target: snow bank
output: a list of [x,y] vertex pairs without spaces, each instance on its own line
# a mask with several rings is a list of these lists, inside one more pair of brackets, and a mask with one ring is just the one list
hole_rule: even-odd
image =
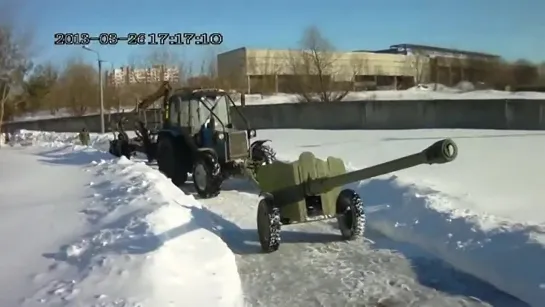
[[460,149],[459,157],[451,164],[433,166],[421,166],[349,185],[360,193],[368,209],[368,226],[396,240],[410,242],[445,260],[459,269],[473,275],[534,306],[542,306],[545,298],[545,209],[542,205],[545,167],[545,135],[540,131],[448,130],[430,130],[362,131],[345,131],[275,130],[258,132],[261,138],[272,139],[273,147],[288,160],[294,160],[301,151],[310,150],[320,157],[335,156],[342,157],[350,167],[363,167],[379,163],[421,150],[440,138],[451,137],[457,142]]
[[[53,147],[57,147],[67,145],[75,145],[80,144],[78,133],[58,133],[52,132],[34,131],[22,129],[12,135],[10,142],[12,146],[30,146]],[[95,134],[90,134],[90,147],[100,151],[104,151],[107,152],[109,147],[109,140],[113,139],[113,135],[109,134],[105,135]]]
[[[415,244],[443,259],[459,269],[486,281],[500,289],[534,306],[538,306],[545,302],[545,269],[543,265],[545,257],[545,226],[517,223],[500,222],[498,226],[486,229],[482,223],[488,221],[497,222],[494,216],[478,215],[470,210],[458,209],[448,209],[453,207],[466,208],[469,204],[463,204],[464,200],[458,197],[402,181],[395,176],[384,179],[375,179],[360,183],[357,189],[365,198],[369,209],[374,212],[368,220],[369,226],[394,239]],[[376,206],[377,210],[372,209]]]
[[[242,306],[243,302],[240,278],[238,274],[234,255],[218,235],[210,218],[194,198],[185,194],[171,183],[165,176],[141,162],[133,162],[125,158],[112,159],[110,155],[91,147],[67,145],[77,140],[77,134],[22,131],[15,136],[19,142],[58,147],[47,157],[55,164],[84,164],[86,173],[92,173],[94,180],[88,184],[93,191],[87,206],[82,212],[87,220],[88,231],[47,256],[56,262],[46,274],[53,277],[33,296],[25,301],[25,305],[87,306]],[[107,144],[108,136],[92,135],[94,146],[101,148]]]

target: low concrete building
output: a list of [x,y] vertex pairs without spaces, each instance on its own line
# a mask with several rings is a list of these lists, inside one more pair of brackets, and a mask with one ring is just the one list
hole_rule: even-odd
[[[480,53],[416,45],[402,44],[404,45],[393,45],[390,49],[375,51],[325,52],[319,55],[322,64],[316,65],[312,63],[312,56],[297,50],[279,50],[239,48],[217,55],[218,75],[224,80],[228,80],[229,87],[250,93],[292,92],[297,91],[292,87],[297,78],[322,75],[337,85],[353,90],[370,89],[402,89],[410,87],[417,83],[435,82],[452,85],[462,80],[478,81],[482,73],[477,67],[476,62],[500,60],[498,56]],[[418,52],[408,52],[418,48]],[[323,72],[318,73],[318,65]]]
[[406,43],[401,44],[392,45],[387,49],[375,51],[377,53],[407,55],[411,55],[417,59],[416,62],[423,66],[419,71],[424,74],[415,76],[417,83],[427,81],[439,83],[447,85],[454,85],[461,81],[468,81],[476,83],[486,81],[487,75],[502,58],[498,55],[487,53],[456,49]]
[[327,76],[337,83],[350,83],[354,89],[371,86],[372,85],[382,87],[386,86],[392,88],[407,87],[413,85],[415,76],[414,60],[412,56],[392,54],[381,54],[370,52],[328,52],[320,55],[324,63],[320,65],[305,64],[305,58],[301,51],[291,50],[270,50],[239,48],[218,55],[217,60],[219,77],[231,82],[230,86],[250,93],[269,92],[289,92],[293,91],[290,87],[294,77],[302,75],[317,75],[316,66],[321,66],[325,71],[321,74]]

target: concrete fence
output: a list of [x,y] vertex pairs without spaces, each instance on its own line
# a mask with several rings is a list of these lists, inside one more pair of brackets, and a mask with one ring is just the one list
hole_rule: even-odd
[[[254,105],[245,107],[241,111],[256,129],[281,129],[290,128],[335,130],[340,129],[415,129],[438,128],[493,129],[545,130],[545,100],[425,100],[421,101],[359,101],[328,103],[295,103],[271,105]],[[239,119],[234,116],[235,125],[239,123]]]
[[[284,129],[289,128],[338,130],[343,129],[417,129],[440,128],[492,129],[545,130],[545,100],[524,100],[434,100],[412,101],[358,101],[327,103],[292,103],[268,105],[251,105],[239,109],[255,129]],[[21,129],[64,132],[76,132],[85,127],[92,132],[100,132],[100,119],[97,114],[83,117],[72,117],[9,123],[4,125],[8,130]],[[237,112],[231,111],[235,126],[243,127],[242,121]],[[132,128],[132,118],[135,115],[124,113],[129,120],[128,130]],[[111,118],[114,122],[122,114],[111,114]],[[150,111],[147,116],[150,122],[154,116],[154,111]]]
[[[92,115],[54,118],[48,119],[12,122],[3,124],[2,131],[11,131],[21,129],[44,131],[65,132],[79,132],[83,128],[87,128],[88,131],[93,132],[100,132],[100,115],[96,114]],[[136,118],[135,114],[131,112],[125,113],[114,113],[105,115],[105,123],[107,131],[111,131],[110,127],[110,123],[115,124],[121,117],[125,117],[127,120],[126,129],[133,130],[134,126],[134,122]],[[158,115],[154,110],[148,110],[146,114],[148,122],[153,122]]]

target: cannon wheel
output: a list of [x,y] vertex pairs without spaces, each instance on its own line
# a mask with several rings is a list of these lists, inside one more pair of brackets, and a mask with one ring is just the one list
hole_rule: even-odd
[[363,203],[359,195],[354,191],[350,189],[346,189],[341,191],[337,199],[336,205],[337,207],[337,220],[343,239],[348,240],[352,240],[363,236],[366,221]]
[[279,207],[274,207],[272,199],[268,198],[264,198],[258,203],[257,220],[257,227],[260,244],[263,252],[270,253],[278,250],[281,239],[281,220]]
[[206,152],[200,153],[198,158],[195,162],[193,170],[193,180],[195,189],[200,197],[205,198],[210,198],[219,195],[221,186],[223,179],[220,166],[213,154]]

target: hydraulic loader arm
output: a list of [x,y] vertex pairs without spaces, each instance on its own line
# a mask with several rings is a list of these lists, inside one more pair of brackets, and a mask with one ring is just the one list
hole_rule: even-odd
[[137,111],[144,110],[148,108],[156,101],[160,98],[162,97],[166,100],[168,97],[172,89],[171,85],[168,81],[164,81],[155,92],[145,97],[137,106],[135,111]]

